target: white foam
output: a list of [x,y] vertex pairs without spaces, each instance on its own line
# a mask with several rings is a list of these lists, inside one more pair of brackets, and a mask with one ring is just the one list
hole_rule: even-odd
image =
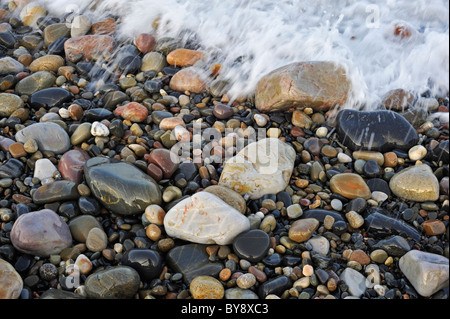
[[[428,90],[433,95],[446,95],[449,89],[449,3],[445,0],[412,1],[402,0],[378,0],[375,5],[369,1],[343,0],[277,0],[260,0],[256,1],[244,0],[133,0],[129,1],[111,0],[98,0],[94,14],[99,19],[109,13],[120,16],[119,36],[126,38],[131,38],[142,32],[152,32],[152,22],[159,17],[161,22],[156,37],[168,36],[177,37],[182,30],[189,29],[196,33],[205,51],[220,53],[218,62],[222,64],[221,76],[232,81],[231,95],[251,94],[261,76],[276,68],[296,61],[331,60],[346,66],[352,82],[352,94],[347,107],[363,107],[367,109],[376,107],[382,95],[390,90],[400,88],[414,91],[420,94]],[[60,15],[76,8],[81,12],[92,5],[93,1],[85,0],[42,0],[51,12]],[[394,32],[397,25],[406,25],[411,33],[409,37],[394,36]],[[234,63],[240,57],[248,57],[240,63]]]

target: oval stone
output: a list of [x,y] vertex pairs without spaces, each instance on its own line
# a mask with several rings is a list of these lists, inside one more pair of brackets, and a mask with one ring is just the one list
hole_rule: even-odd
[[356,174],[350,173],[342,173],[333,176],[330,181],[330,188],[332,192],[339,194],[345,197],[345,198],[352,199],[360,197],[368,200],[371,196],[371,191],[362,177]]
[[49,109],[53,107],[58,107],[64,103],[69,101],[73,98],[73,94],[66,90],[61,88],[47,88],[32,94],[29,101],[30,105],[36,110],[42,108],[47,108]]
[[28,76],[24,78],[18,82],[15,88],[18,93],[22,95],[30,95],[40,90],[51,87],[56,81],[56,77],[47,71],[39,71]]
[[33,199],[34,203],[39,204],[52,203],[52,202],[69,200],[78,199],[79,195],[77,188],[77,184],[71,181],[63,180],[58,180],[51,183],[42,186],[37,189],[33,194]]
[[38,145],[40,151],[48,151],[52,152],[56,154],[61,154],[68,150],[70,146],[70,139],[66,131],[62,127],[55,123],[49,122],[45,122],[43,123],[36,123],[26,127],[23,129],[17,132],[15,136],[17,141],[25,144],[29,139],[34,139]]
[[257,229],[253,229],[243,233],[236,237],[233,243],[233,249],[236,254],[241,258],[245,259],[251,262],[257,262],[261,260],[265,257],[270,246],[270,239],[267,233],[261,230]]
[[0,258],[0,299],[18,299],[22,291],[23,287],[23,281],[20,275],[14,268],[11,264],[4,260]]
[[47,55],[39,58],[35,60],[30,64],[28,68],[29,68],[31,72],[47,71],[56,73],[58,71],[59,67],[63,66],[65,62],[63,58],[61,56],[57,55]]
[[88,298],[95,299],[130,299],[137,293],[140,283],[140,278],[138,272],[133,268],[126,266],[116,266],[96,272],[88,277],[85,282],[85,287]]
[[289,229],[288,235],[290,239],[296,242],[303,242],[308,240],[319,226],[319,222],[317,219],[313,218],[304,218],[306,219],[301,219],[297,220],[293,223]]
[[134,268],[138,272],[142,279],[149,282],[155,278],[159,277],[161,273],[163,265],[163,260],[158,252],[150,249],[131,249],[133,250],[126,251],[122,258],[122,264]]
[[353,150],[367,150],[383,152],[388,152],[394,149],[398,149],[407,151],[418,142],[419,138],[417,132],[409,122],[402,116],[392,111],[384,111],[364,112],[347,109],[339,112],[336,121],[336,127],[339,140],[343,144]]
[[436,201],[439,197],[439,183],[431,168],[427,165],[423,164],[406,168],[396,174],[390,179],[389,186],[392,192],[397,196],[405,199],[419,202],[430,201]]
[[72,237],[68,226],[56,213],[49,209],[32,212],[19,216],[15,222],[11,231],[11,242],[16,249],[24,253],[44,257],[55,254],[59,254],[63,249],[72,246]]
[[213,277],[209,276],[199,276],[194,278],[190,284],[189,288],[193,298],[196,299],[222,299],[224,296],[224,288],[220,281]]
[[113,160],[105,158],[92,158],[86,162],[84,169],[85,179],[93,194],[106,208],[118,214],[127,215],[131,215],[143,212],[148,205],[152,204],[161,204],[161,192],[157,183],[149,176],[134,166],[124,162],[116,162]]
[[78,149],[73,149],[75,150],[70,150],[63,155],[60,160],[58,165],[58,169],[64,179],[77,183],[82,183],[84,164],[85,166],[86,161],[90,159],[89,155],[86,151]]

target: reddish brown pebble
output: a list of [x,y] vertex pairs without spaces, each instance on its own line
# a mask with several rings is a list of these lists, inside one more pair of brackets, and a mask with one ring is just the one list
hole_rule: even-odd
[[445,225],[442,221],[438,220],[434,219],[436,220],[428,220],[422,223],[421,225],[428,236],[440,235],[445,233],[446,231]]
[[250,266],[248,269],[248,272],[254,275],[258,282],[265,282],[267,279],[267,275],[262,271],[254,266]]
[[17,142],[12,144],[9,147],[9,151],[14,158],[17,158],[27,156],[27,152],[26,152],[22,143]]
[[154,48],[156,43],[155,37],[151,34],[147,33],[142,33],[137,36],[135,40],[135,44],[139,51],[140,51],[144,54],[153,51]]
[[220,280],[225,281],[227,281],[231,276],[231,270],[227,268],[224,268],[220,271],[219,276]]
[[83,110],[81,106],[77,104],[73,104],[69,106],[68,111],[70,118],[76,121],[80,120],[83,114]]
[[147,166],[147,174],[158,182],[159,181],[163,178],[163,174],[162,170],[155,164],[151,163]]
[[128,120],[132,122],[142,122],[146,119],[148,115],[148,111],[146,107],[136,102],[131,102],[127,104],[116,108],[114,112],[115,115],[120,115],[123,119]]
[[368,265],[371,261],[370,257],[363,251],[361,250],[354,250],[351,254],[349,260],[351,261],[355,261],[362,265]]

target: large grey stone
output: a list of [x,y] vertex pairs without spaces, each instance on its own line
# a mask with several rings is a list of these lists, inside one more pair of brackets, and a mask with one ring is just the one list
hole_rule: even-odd
[[70,148],[70,139],[68,134],[62,127],[55,123],[49,122],[44,122],[42,123],[36,123],[26,127],[16,133],[15,137],[18,142],[24,143],[31,139],[35,140],[38,146],[40,151],[48,151],[52,152],[56,154],[62,154]]
[[449,259],[443,256],[431,253],[415,250],[411,250],[400,258],[399,263],[400,269],[419,294],[425,297],[429,297],[441,289],[446,288],[449,284]]

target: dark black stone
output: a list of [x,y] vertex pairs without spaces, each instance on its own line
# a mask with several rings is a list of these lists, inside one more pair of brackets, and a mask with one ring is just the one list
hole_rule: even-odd
[[276,267],[280,265],[282,261],[282,260],[281,256],[277,253],[275,253],[270,255],[269,255],[263,259],[262,260],[262,261],[266,266],[271,267]]
[[447,164],[449,163],[449,140],[446,140],[442,142],[437,146],[433,149],[432,154],[432,158],[437,162],[442,161]]
[[354,211],[358,213],[359,213],[363,212],[366,208],[367,204],[366,200],[362,198],[357,198],[353,199],[346,205],[345,210],[346,213],[350,211]]
[[0,166],[0,178],[15,178],[19,177],[22,173],[24,168],[24,164],[20,161],[16,159],[12,158],[5,163]]
[[419,213],[410,208],[406,208],[402,213],[402,218],[406,221],[411,221],[415,220],[418,214]]
[[291,204],[292,206],[292,199],[290,195],[286,192],[284,191],[282,191],[276,194],[276,201],[280,201],[284,203],[284,207],[288,208]]
[[328,273],[324,270],[319,268],[319,269],[316,270],[315,273],[317,277],[322,284],[325,284],[329,278],[330,277]]
[[210,262],[209,257],[206,251],[206,245],[194,244],[186,244],[188,245],[178,246],[169,251],[166,256],[166,261],[169,267],[171,267],[175,272],[179,272],[183,274],[183,279],[186,284],[188,284],[196,277],[206,275],[217,277],[219,273],[223,268],[223,264]]
[[48,48],[48,54],[55,55],[65,55],[64,45],[65,43],[69,38],[63,37],[61,37],[51,43]]
[[14,47],[15,43],[15,39],[11,32],[1,32],[0,35],[0,45],[2,45],[10,49]]
[[138,272],[140,276],[143,281],[150,281],[155,278],[159,277],[163,267],[163,259],[158,252],[150,249],[133,249],[126,252],[122,257],[122,264],[134,268]]
[[339,221],[335,221],[332,227],[333,234],[334,233],[338,235],[341,235],[347,231],[347,225],[345,221],[343,220],[337,220]]
[[44,204],[62,201],[73,200],[78,199],[79,195],[77,188],[78,184],[68,180],[58,180],[51,183],[43,185],[36,190],[33,194],[33,202],[37,204]]
[[402,150],[409,150],[412,146],[416,145],[419,139],[417,132],[409,122],[402,116],[395,112],[386,110],[380,111],[365,112],[347,109],[339,112],[336,121],[336,127],[339,140],[341,143],[353,150],[370,150],[374,151],[387,152],[396,148]]
[[390,256],[399,257],[400,257],[407,253],[411,248],[408,242],[402,237],[397,235],[381,240],[373,246],[373,248],[377,249],[379,248],[385,250]]
[[313,262],[313,265],[317,268],[323,269],[327,269],[332,263],[333,261],[330,257],[324,256],[313,251],[311,253],[311,258]]
[[75,217],[79,214],[79,210],[77,205],[75,201],[69,201],[62,203],[58,208],[58,214],[69,219],[71,219]]
[[118,66],[121,71],[125,74],[133,74],[137,72],[141,67],[142,61],[140,57],[136,55],[127,55],[119,60]]
[[29,101],[30,106],[37,110],[42,107],[47,108],[57,107],[61,105],[65,102],[72,100],[73,94],[66,90],[61,88],[52,87],[38,91],[32,94]]
[[151,94],[155,93],[159,93],[163,86],[162,82],[154,80],[149,80],[144,83],[144,88],[147,92]]
[[367,160],[363,167],[363,173],[366,177],[370,178],[374,178],[380,175],[381,174],[381,170],[378,164],[375,160],[370,159],[368,160]]
[[156,125],[159,125],[161,121],[165,118],[169,118],[173,117],[173,114],[169,112],[165,111],[154,111],[151,113],[151,117],[153,121]]
[[99,203],[93,198],[82,196],[78,199],[78,206],[82,214],[89,215],[98,216],[100,213],[101,207]]
[[284,255],[282,259],[282,265],[285,266],[293,267],[300,264],[301,260],[301,257],[297,256],[288,256]]
[[344,221],[344,220],[343,216],[339,213],[335,211],[331,210],[319,209],[310,209],[312,210],[305,211],[303,215],[303,218],[314,218],[318,220],[319,222],[323,222],[326,216],[328,215],[332,216],[335,220],[336,221]]
[[113,110],[117,107],[116,106],[128,100],[129,98],[127,94],[123,92],[119,91],[108,91],[110,92],[106,93],[102,100],[103,104],[104,107],[109,110]]
[[105,119],[109,119],[113,117],[114,115],[112,112],[106,109],[102,108],[94,108],[84,111],[83,115],[85,121],[92,122],[97,121],[101,121]]
[[88,62],[80,62],[76,64],[76,68],[80,75],[85,76],[89,74],[92,69],[92,64]]
[[261,230],[257,229],[252,229],[237,236],[233,242],[233,250],[240,258],[245,259],[251,262],[257,262],[265,257],[270,246],[270,239],[267,233]]
[[198,168],[193,162],[189,161],[181,163],[180,164],[174,174],[176,175],[182,173],[185,177],[186,181],[191,181],[198,173]]
[[258,292],[259,296],[261,299],[265,299],[266,296],[270,294],[280,295],[287,289],[291,288],[292,283],[290,279],[288,277],[284,276],[280,276],[265,282],[264,283],[260,285]]
[[403,236],[407,236],[416,241],[416,242],[420,242],[421,236],[419,232],[415,228],[408,224],[398,219],[387,216],[379,212],[375,212],[365,217],[365,225],[367,232],[373,233],[373,234],[382,238],[388,236],[397,234]]
[[125,133],[125,130],[122,121],[118,119],[115,119],[110,123],[109,130],[112,135],[119,138],[122,138]]
[[368,180],[367,179],[367,184],[371,192],[378,191],[382,192],[388,195],[389,197],[391,194],[390,189],[388,183],[384,180],[380,178],[373,178]]

